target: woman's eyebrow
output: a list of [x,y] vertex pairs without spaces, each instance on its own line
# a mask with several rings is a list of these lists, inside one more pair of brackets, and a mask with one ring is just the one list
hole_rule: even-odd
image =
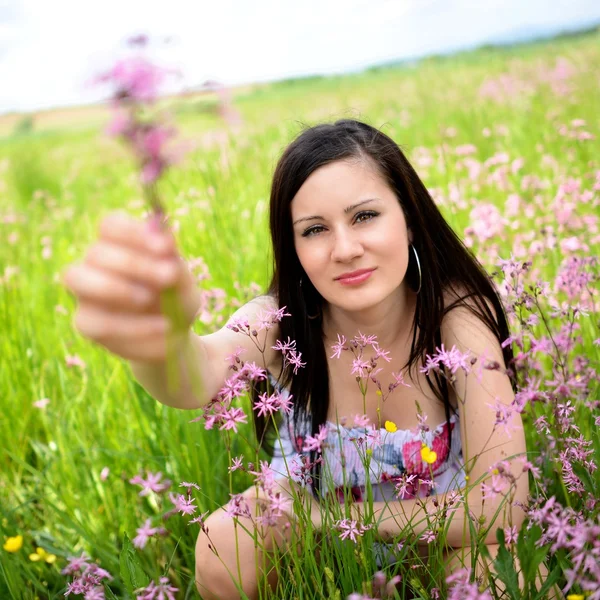
[[[371,202],[376,201],[380,201],[380,198],[368,198],[370,199],[363,200],[357,203],[347,207],[344,209],[344,213],[347,214],[358,207]],[[317,215],[314,216],[304,217],[297,220],[293,222],[293,226],[297,224],[304,221],[317,220],[324,220],[324,217]]]

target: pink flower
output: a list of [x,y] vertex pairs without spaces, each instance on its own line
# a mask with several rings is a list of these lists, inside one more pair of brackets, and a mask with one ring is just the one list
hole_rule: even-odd
[[241,423],[247,423],[247,416],[241,408],[234,407],[229,410],[224,411],[222,415],[222,425],[218,428],[221,430],[232,430],[238,434],[237,425]]
[[497,398],[496,399],[495,405],[487,404],[495,413],[495,427],[500,426],[502,427],[509,437],[511,437],[511,432],[515,430],[516,426],[512,417],[513,413],[517,411],[515,406],[505,404]]
[[346,346],[346,339],[344,335],[337,334],[337,339],[338,339],[337,343],[333,344],[331,347],[334,352],[329,358],[341,358],[341,352],[348,349]]
[[354,337],[354,341],[362,348],[364,348],[368,345],[372,345],[376,344],[377,336],[375,335],[367,335],[360,333]]
[[105,579],[112,582],[113,578],[109,572],[101,568],[95,563],[88,563],[89,558],[82,554],[80,558],[69,557],[69,564],[60,573],[70,575],[74,575],[74,580],[67,584],[66,596],[71,594],[84,595],[85,599],[96,600],[104,600],[104,587],[101,580]]
[[79,356],[75,355],[67,355],[65,358],[67,367],[77,366],[83,369],[87,368],[86,367],[86,364]]
[[360,524],[359,526],[355,520],[344,519],[334,523],[334,525],[338,530],[343,531],[339,538],[342,540],[349,538],[356,543],[358,537],[362,536],[365,532],[373,527],[372,525],[366,526]]
[[147,479],[142,478],[139,474],[130,479],[128,483],[139,485],[143,488],[139,495],[140,496],[147,496],[150,492],[161,493],[169,488],[171,484],[171,480],[165,480],[161,482],[162,476],[162,472],[152,473],[147,470]]
[[100,475],[100,479],[101,481],[105,481],[107,479],[110,472],[110,470],[108,467],[104,467],[101,472]]
[[78,571],[81,571],[88,567],[88,564],[91,559],[85,552],[82,552],[81,556],[77,557],[68,557],[69,562],[67,566],[61,570],[61,574],[65,575],[69,575],[73,574]]
[[44,409],[50,402],[50,399],[46,398],[43,398],[34,402],[33,401],[33,406],[40,409]]
[[461,369],[467,373],[470,371],[470,355],[467,353],[462,353],[454,344],[450,350],[446,350],[443,343],[440,348],[436,348],[436,352],[432,355],[426,355],[426,365],[420,371],[429,375],[433,371],[439,370],[440,366],[444,367],[454,375],[457,370]]
[[138,600],[175,600],[174,593],[180,591],[175,587],[170,585],[169,579],[166,577],[160,577],[158,585],[153,581],[146,587],[135,590]]
[[239,469],[243,469],[243,462],[242,464],[243,457],[241,456],[239,457],[234,457],[232,460],[232,465],[228,468],[229,472],[233,472]]
[[286,354],[284,356],[284,364],[293,366],[293,370],[294,374],[297,374],[298,369],[307,365],[304,361],[303,363],[301,359],[302,353],[291,350]]
[[414,497],[415,489],[415,481],[418,476],[414,473],[409,475],[407,472],[404,472],[399,481],[395,485],[396,495],[399,500]]
[[206,511],[206,512],[199,516],[192,519],[188,522],[188,525],[195,523],[198,523],[203,529],[204,527],[204,520],[206,517],[210,512],[211,511]]
[[436,539],[436,533],[432,530],[426,530],[421,536],[420,540],[421,539],[428,543],[429,544],[435,541]]
[[143,57],[135,56],[119,60],[111,70],[101,75],[96,79],[96,83],[109,83],[115,86],[114,98],[120,101],[124,99],[142,103],[152,102],[156,99],[160,87],[164,81],[167,71],[159,68]]
[[264,330],[269,330],[277,323],[281,321],[283,317],[287,316],[291,316],[290,314],[285,312],[286,306],[278,309],[270,309],[260,312],[258,316],[257,327],[259,331]]
[[285,355],[288,352],[296,349],[296,340],[291,340],[288,336],[287,342],[282,342],[281,340],[277,340],[276,345],[271,348],[281,352]]
[[480,203],[473,208],[470,214],[471,222],[471,227],[468,228],[469,232],[475,235],[480,243],[484,243],[489,239],[498,235],[502,232],[504,225],[504,220],[496,206],[488,203]]
[[365,371],[370,367],[370,362],[364,360],[360,357],[356,357],[352,362],[352,367],[351,374],[355,374],[361,377],[365,377],[366,375]]
[[391,362],[391,357],[389,356],[390,352],[386,350],[381,349],[378,344],[379,343],[375,343],[373,344],[373,348],[375,351],[375,360],[379,360],[377,359],[382,358],[387,362]]
[[184,482],[186,481],[179,483],[179,487],[185,487],[188,489],[188,493],[190,492],[191,488],[193,488],[197,490],[200,490],[200,486],[198,484],[191,482]]
[[249,335],[250,331],[250,325],[248,319],[245,317],[241,317],[237,316],[230,319],[226,325],[227,328],[237,333],[244,333]]
[[150,537],[154,536],[159,530],[158,528],[154,528],[150,526],[151,519],[147,519],[143,525],[136,530],[137,534],[133,541],[134,546],[138,548],[143,549],[146,545]]
[[281,516],[285,513],[291,508],[292,504],[292,498],[279,492],[269,495],[269,510],[277,517]]
[[244,347],[238,346],[235,351],[231,354],[226,356],[225,360],[231,365],[240,364],[241,362],[240,355],[245,352],[247,351],[243,348]]
[[135,125],[131,120],[130,116],[124,112],[120,111],[114,113],[112,121],[109,124],[106,129],[106,133],[107,135],[116,137],[129,135]]
[[260,367],[253,362],[245,362],[240,372],[240,376],[246,378],[251,381],[261,381],[266,379],[267,375],[266,370]]
[[313,450],[317,452],[322,452],[322,444],[326,441],[328,433],[326,425],[321,425],[319,429],[319,433],[315,436],[310,435],[306,436],[302,450],[304,452],[309,452]]
[[293,371],[296,375],[299,368],[303,368],[307,364],[301,361],[302,353],[296,351],[296,341],[292,340],[288,337],[287,343],[277,339],[276,345],[271,348],[282,352],[283,358],[284,366],[290,365],[294,367]]
[[481,484],[482,494],[482,499],[492,499],[503,492],[506,487],[507,483],[503,476],[494,474],[491,478],[491,485],[484,483]]
[[516,542],[518,537],[518,532],[516,526],[511,526],[513,527],[505,527],[504,529],[505,539],[507,544],[511,544]]
[[238,517],[240,516],[251,517],[250,508],[245,497],[241,494],[232,495],[229,502],[223,507],[225,512],[226,516],[231,517]]
[[254,471],[250,470],[249,473],[256,476],[255,483],[261,488],[265,490],[273,490],[275,483],[275,473],[271,467],[268,461],[260,461],[260,471]]
[[229,402],[235,398],[243,395],[247,389],[247,382],[240,378],[239,373],[235,373],[233,376],[227,379],[218,394],[219,398],[224,401]]
[[258,410],[258,416],[265,416],[275,414],[279,409],[282,396],[277,390],[273,394],[269,395],[265,393],[259,395],[259,400],[254,403],[254,410]]
[[462,568],[446,578],[446,583],[451,586],[449,591],[448,600],[491,600],[491,596],[488,590],[480,592],[476,582],[470,583],[471,575],[472,572],[470,568]]
[[354,425],[357,427],[369,427],[371,423],[369,418],[366,414],[364,415],[358,415],[358,414],[354,416]]
[[409,383],[408,385],[404,380],[403,376],[401,372],[396,373],[392,372],[391,374],[394,379],[394,382],[389,384],[389,389],[390,393],[394,389],[400,385],[407,387],[411,387]]
[[193,514],[196,510],[197,507],[194,505],[194,501],[189,495],[187,498],[181,494],[174,495],[176,494],[169,493],[169,497],[170,501],[174,504],[176,511],[181,513],[182,515],[189,514]]

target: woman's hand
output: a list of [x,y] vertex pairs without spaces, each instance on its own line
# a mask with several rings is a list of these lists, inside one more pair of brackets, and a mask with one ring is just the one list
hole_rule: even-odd
[[200,306],[201,296],[187,265],[177,252],[175,240],[169,231],[153,231],[149,223],[134,219],[123,213],[117,212],[108,215],[101,223],[99,239],[91,245],[83,262],[69,267],[61,276],[65,285],[76,297],[79,302],[73,323],[80,333],[122,358],[143,362],[163,362],[167,355],[167,335],[171,326],[161,304],[161,293],[168,288],[174,288],[183,313],[185,326],[191,326]]

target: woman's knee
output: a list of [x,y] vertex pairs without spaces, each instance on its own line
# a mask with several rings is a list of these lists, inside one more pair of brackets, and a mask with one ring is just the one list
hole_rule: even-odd
[[236,582],[241,578],[241,586],[245,594],[250,598],[258,597],[258,587],[265,572],[270,588],[275,589],[277,582],[277,574],[270,562],[269,555],[275,546],[283,545],[290,537],[286,527],[287,518],[279,518],[274,525],[257,527],[256,517],[260,515],[265,503],[252,497],[249,490],[245,495],[252,517],[240,517],[235,520],[227,515],[223,507],[216,510],[205,521],[203,530],[199,533],[196,544],[196,585],[201,596],[206,600],[236,598],[241,597]]
[[205,520],[203,529],[199,534],[196,542],[195,555],[195,583],[201,597],[205,600],[215,600],[219,598],[239,598],[231,573],[231,569],[236,569],[236,565],[231,563],[229,556],[231,552],[227,546],[231,543],[231,532],[229,527],[224,527],[219,514],[224,513],[223,509],[218,509]]

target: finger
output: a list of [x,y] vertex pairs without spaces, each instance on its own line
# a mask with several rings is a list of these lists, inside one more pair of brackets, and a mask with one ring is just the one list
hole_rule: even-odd
[[149,251],[158,256],[168,256],[176,253],[176,243],[172,233],[167,227],[163,226],[161,231],[157,232],[150,224],[133,218],[126,213],[120,211],[111,213],[104,218],[100,225],[100,238],[112,242],[145,252]]
[[101,240],[89,248],[85,260],[86,264],[109,271],[125,279],[132,278],[143,284],[160,289],[174,285],[181,273],[181,262],[174,257],[158,259],[153,255],[145,254],[124,246]]
[[90,266],[77,264],[71,266],[66,272],[63,278],[66,287],[76,295],[81,302],[88,302],[101,305],[107,309],[137,312],[142,312],[157,304],[157,294],[143,285],[134,283]]
[[140,342],[144,338],[165,336],[170,330],[169,320],[164,315],[144,315],[128,313],[116,313],[89,303],[81,303],[75,313],[74,322],[76,329],[85,336],[100,343],[106,343],[117,338],[121,340]]

